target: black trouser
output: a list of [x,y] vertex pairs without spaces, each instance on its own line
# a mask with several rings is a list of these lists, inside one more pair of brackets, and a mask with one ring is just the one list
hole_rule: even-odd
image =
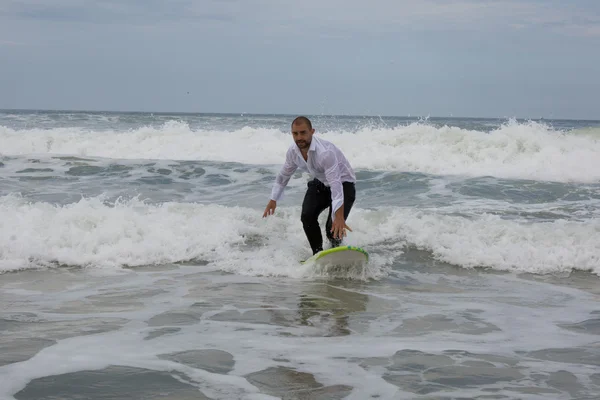
[[[318,180],[314,179],[308,182],[308,188],[306,192],[302,206],[301,219],[305,233],[314,254],[322,250],[323,242],[321,231],[318,221],[319,215],[329,206],[329,213],[326,225],[326,236],[332,242],[332,246],[340,241],[334,239],[331,232],[332,222],[331,195],[331,189]],[[344,197],[343,205],[344,211],[344,219],[347,219],[355,199],[355,184],[351,182],[342,182]]]

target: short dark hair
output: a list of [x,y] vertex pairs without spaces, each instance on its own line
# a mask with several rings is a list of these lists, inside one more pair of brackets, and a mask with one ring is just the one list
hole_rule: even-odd
[[312,129],[312,124],[310,120],[307,117],[303,116],[297,116],[293,121],[291,125],[292,125],[293,128],[293,125],[301,123],[305,123],[308,127],[310,129]]

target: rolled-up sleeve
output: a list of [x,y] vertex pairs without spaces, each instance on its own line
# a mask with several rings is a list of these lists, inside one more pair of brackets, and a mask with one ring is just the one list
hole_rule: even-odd
[[271,194],[271,200],[277,201],[281,199],[283,194],[284,189],[288,183],[291,177],[297,169],[297,165],[294,161],[294,155],[291,149],[287,150],[285,162],[277,176],[274,183]]
[[323,164],[326,178],[331,190],[332,208],[332,221],[335,221],[335,212],[343,205],[344,199],[343,188],[341,180],[341,174],[336,155],[333,151],[327,151],[323,156]]

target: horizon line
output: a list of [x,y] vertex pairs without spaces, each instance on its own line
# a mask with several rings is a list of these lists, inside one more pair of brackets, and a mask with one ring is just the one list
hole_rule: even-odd
[[248,116],[287,116],[292,117],[302,115],[314,117],[336,117],[375,118],[405,118],[428,119],[491,119],[508,120],[512,119],[521,120],[536,120],[559,121],[581,121],[600,122],[600,119],[580,118],[531,117],[503,116],[490,117],[480,116],[459,116],[451,115],[447,116],[435,115],[394,115],[372,114],[340,114],[294,113],[269,113],[247,112],[211,112],[189,111],[153,111],[131,110],[103,110],[99,109],[95,110],[89,109],[49,109],[27,108],[0,108],[0,112],[11,111],[24,112],[66,112],[89,113],[118,113],[141,114],[169,114],[192,115],[225,115]]

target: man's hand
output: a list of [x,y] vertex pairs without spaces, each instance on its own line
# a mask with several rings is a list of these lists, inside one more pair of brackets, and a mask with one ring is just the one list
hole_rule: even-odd
[[276,207],[276,201],[274,200],[270,200],[265,209],[263,216],[263,218],[267,217],[269,215],[273,215]]
[[339,239],[341,240],[345,235],[346,237],[346,230],[348,230],[352,232],[352,229],[348,226],[347,226],[343,217],[336,217],[332,224],[332,228],[331,230],[334,239]]

